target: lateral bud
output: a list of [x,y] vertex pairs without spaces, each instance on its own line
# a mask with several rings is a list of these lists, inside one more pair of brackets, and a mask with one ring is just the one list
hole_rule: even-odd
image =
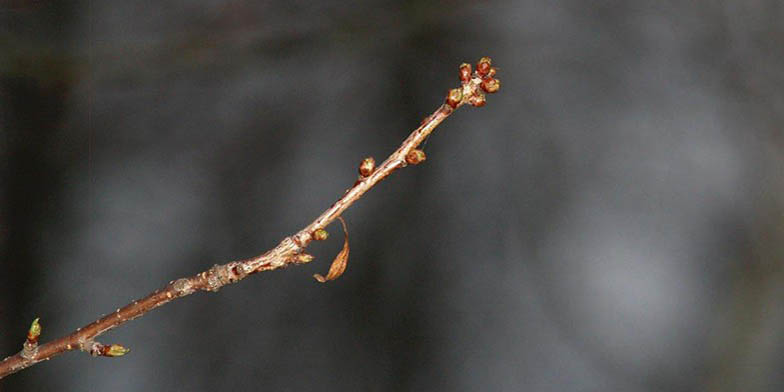
[[461,89],[457,88],[449,90],[447,95],[446,102],[451,108],[455,109],[459,105],[463,98],[463,94]]
[[313,232],[313,239],[317,241],[323,241],[327,239],[329,235],[329,234],[325,229],[321,228],[322,229],[318,229]]
[[89,354],[93,356],[116,357],[124,356],[126,354],[131,351],[130,349],[118,344],[105,345],[97,342],[93,342],[89,350]]
[[360,164],[358,170],[361,177],[367,177],[371,175],[375,169],[375,161],[373,157],[368,157],[363,159]]
[[307,263],[311,262],[314,258],[314,256],[310,254],[305,253],[301,253],[297,255],[296,256],[296,262],[299,263]]
[[111,357],[117,357],[122,356],[130,352],[130,349],[120,345],[115,344],[111,344],[106,352],[106,356]]
[[424,152],[424,151],[417,149],[413,149],[406,155],[405,159],[407,163],[412,165],[416,165],[426,160],[426,156]]
[[27,340],[28,344],[37,344],[40,335],[42,330],[41,326],[39,323],[39,318],[35,318],[32,322],[27,334]]

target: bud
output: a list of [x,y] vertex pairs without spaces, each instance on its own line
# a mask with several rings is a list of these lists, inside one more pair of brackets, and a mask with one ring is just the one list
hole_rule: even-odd
[[490,72],[491,66],[491,59],[488,57],[483,57],[478,61],[477,66],[477,72],[481,77],[485,77]]
[[417,149],[413,149],[406,155],[405,159],[407,163],[412,165],[416,165],[426,160],[426,156],[424,152],[424,151]]
[[299,263],[307,263],[311,262],[314,258],[315,257],[311,255],[306,253],[301,253],[296,256],[298,264]]
[[485,105],[486,103],[486,98],[484,94],[479,94],[472,97],[469,103],[474,106],[477,107],[481,107]]
[[27,341],[33,344],[37,343],[39,337],[42,329],[40,324],[39,323],[39,318],[36,318],[32,323],[28,331],[27,337]]
[[488,78],[488,79],[483,80],[480,85],[483,90],[488,93],[493,93],[497,92],[500,88],[500,81],[497,79],[492,78]]
[[126,354],[131,350],[120,345],[114,344],[113,344],[109,346],[104,355],[110,357],[117,357],[122,356]]
[[462,90],[458,88],[454,89],[451,89],[448,93],[446,100],[447,104],[454,109],[455,108],[459,105],[462,100],[463,96]]
[[491,67],[487,74],[488,79],[489,78],[493,78],[496,74],[497,70],[495,67]]
[[375,168],[375,161],[373,157],[368,157],[363,159],[358,168],[359,174],[363,177],[367,177],[372,174]]
[[467,63],[464,63],[460,65],[459,70],[459,76],[460,80],[464,83],[467,83],[471,78],[471,65]]
[[322,241],[327,239],[329,235],[329,234],[326,230],[322,228],[323,229],[317,229],[313,234],[313,239],[317,241]]

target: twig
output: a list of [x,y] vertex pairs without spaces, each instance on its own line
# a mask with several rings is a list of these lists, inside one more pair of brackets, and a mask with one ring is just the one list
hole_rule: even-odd
[[457,108],[465,104],[481,107],[485,104],[485,93],[495,93],[500,87],[500,82],[494,78],[497,69],[491,67],[491,60],[485,56],[477,64],[477,70],[473,73],[469,64],[464,63],[459,68],[462,87],[450,90],[444,103],[404,140],[401,146],[376,168],[373,158],[367,158],[361,162],[359,169],[360,175],[355,184],[337,201],[309,225],[294,235],[285,238],[274,248],[259,256],[215,266],[196,275],[176,280],[143,298],[132,302],[65,336],[39,346],[38,339],[41,329],[37,319],[33,322],[22,350],[0,362],[0,378],[16,372],[71,350],[80,350],[95,356],[117,357],[127,353],[128,349],[117,344],[105,345],[94,340],[100,335],[171,301],[198,291],[217,291],[225,285],[237,282],[254,273],[276,269],[292,264],[308,263],[314,258],[304,251],[312,241],[326,238],[325,228],[371,188],[396,170],[425,160],[425,153],[417,148],[433,131],[442,122]]

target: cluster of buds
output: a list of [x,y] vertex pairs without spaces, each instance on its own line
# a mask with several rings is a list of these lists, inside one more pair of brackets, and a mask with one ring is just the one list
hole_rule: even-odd
[[[454,109],[462,103],[464,99],[473,106],[478,107],[484,106],[486,102],[485,93],[496,93],[500,88],[500,81],[494,77],[497,72],[496,68],[492,67],[492,60],[488,57],[482,57],[477,63],[475,72],[472,72],[472,68],[470,64],[466,63],[461,64],[459,68],[459,77],[464,87],[450,90],[447,96],[446,103]],[[472,83],[478,83],[482,91],[466,88]],[[470,95],[465,94],[470,92]]]

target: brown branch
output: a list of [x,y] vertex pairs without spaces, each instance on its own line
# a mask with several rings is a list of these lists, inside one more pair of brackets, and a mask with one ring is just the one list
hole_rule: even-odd
[[477,70],[472,73],[470,64],[460,65],[460,79],[463,87],[450,90],[444,103],[431,115],[425,118],[420,126],[412,132],[396,151],[391,154],[381,165],[374,169],[375,161],[371,158],[364,159],[359,167],[360,175],[356,183],[338,200],[309,225],[294,235],[285,238],[274,248],[256,257],[215,266],[196,275],[169,282],[166,286],[107,315],[67,335],[42,345],[37,344],[40,327],[36,318],[20,353],[4,358],[0,365],[1,378],[68,351],[79,350],[98,356],[117,357],[129,352],[125,347],[115,344],[105,345],[95,341],[98,336],[173,300],[200,291],[217,291],[225,285],[239,281],[252,274],[310,261],[314,258],[305,252],[306,247],[315,239],[325,238],[324,229],[370,189],[397,169],[422,162],[425,158],[424,152],[416,148],[456,109],[466,103],[478,107],[485,105],[485,92],[492,93],[499,89],[501,83],[494,78],[496,71],[491,65],[490,59],[484,56],[477,64]]

